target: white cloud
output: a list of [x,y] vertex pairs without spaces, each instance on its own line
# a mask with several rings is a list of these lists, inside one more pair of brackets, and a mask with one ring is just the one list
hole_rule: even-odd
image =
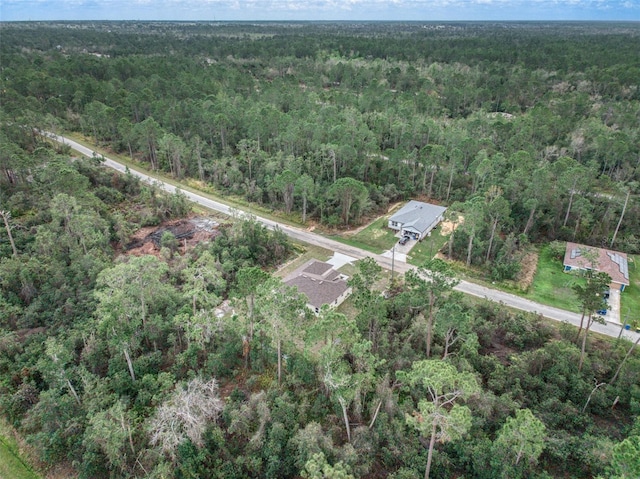
[[[39,14],[39,19],[178,19],[269,20],[289,19],[308,20],[331,19],[424,20],[535,19],[567,19],[595,20],[616,19],[640,20],[640,0],[0,0],[0,20],[25,20]],[[606,15],[600,14],[606,10]]]

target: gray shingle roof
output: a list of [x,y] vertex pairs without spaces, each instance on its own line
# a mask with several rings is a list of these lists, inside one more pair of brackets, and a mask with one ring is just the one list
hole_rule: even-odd
[[311,260],[293,272],[284,279],[284,283],[288,285],[297,287],[298,291],[307,296],[309,304],[316,308],[320,308],[324,304],[331,304],[343,294],[348,288],[347,282],[343,279],[337,271],[332,269],[332,265],[315,260]]
[[304,269],[304,273],[319,275],[324,275],[328,270],[332,269],[332,265],[328,263],[312,260],[311,262],[307,263],[307,265]]
[[389,218],[389,221],[393,221],[402,224],[402,228],[412,227],[423,233],[427,228],[433,224],[436,219],[443,215],[446,210],[445,207],[435,205],[413,200],[411,200],[404,206]]

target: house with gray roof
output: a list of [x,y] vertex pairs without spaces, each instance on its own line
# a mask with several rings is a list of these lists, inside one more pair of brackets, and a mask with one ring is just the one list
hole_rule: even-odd
[[625,253],[568,242],[567,242],[565,254],[563,263],[565,272],[579,270],[593,270],[606,273],[611,277],[610,289],[623,291],[629,284],[629,273],[627,256]]
[[338,306],[350,295],[352,290],[347,283],[348,277],[335,270],[331,264],[315,260],[310,260],[290,274],[284,279],[284,283],[289,286],[295,286],[299,292],[305,295],[308,299],[307,306],[317,314],[322,306],[326,304],[333,308]]
[[388,227],[396,231],[400,231],[402,236],[408,236],[419,241],[430,234],[431,230],[437,226],[443,219],[446,208],[441,206],[431,204],[413,200],[411,200],[399,210],[390,217],[388,221]]

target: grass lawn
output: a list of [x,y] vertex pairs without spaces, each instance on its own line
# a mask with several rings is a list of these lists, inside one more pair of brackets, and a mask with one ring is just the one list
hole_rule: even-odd
[[[324,235],[333,240],[343,244],[359,248],[372,253],[376,254],[380,254],[384,251],[379,248],[372,246],[369,244],[353,239],[353,237],[346,237],[335,235],[329,235]],[[318,234],[322,234],[320,231]]]
[[398,240],[395,236],[395,232],[387,227],[388,223],[387,215],[377,219],[368,226],[356,234],[337,237],[331,237],[335,240],[352,246],[361,248],[376,254],[380,254],[387,250],[391,249]]
[[[395,231],[388,228],[388,214],[377,219],[361,231],[352,236],[348,236],[332,237],[337,241],[378,254],[391,249],[398,241]],[[441,227],[437,227],[431,235],[418,242],[412,249],[408,256],[408,263],[418,266],[424,263],[427,259],[431,258],[446,244],[449,235],[443,235]]]
[[408,262],[415,266],[421,266],[427,259],[432,259],[443,246],[447,243],[450,234],[442,235],[442,228],[438,225],[431,233],[431,235],[418,242],[412,249],[408,256]]
[[39,479],[40,476],[33,472],[26,462],[20,456],[18,445],[11,438],[10,434],[5,428],[5,424],[0,423],[0,478],[5,479]]
[[353,296],[351,295],[340,305],[336,309],[336,311],[352,319],[356,317],[358,313],[358,309],[355,307],[354,300]]
[[322,261],[326,261],[333,256],[333,252],[316,246],[296,243],[296,248],[298,251],[298,255],[289,261],[277,270],[273,275],[278,277],[283,278],[308,261],[315,259]]
[[640,255],[628,255],[630,281],[630,285],[621,294],[621,321],[636,327],[640,327]]
[[581,312],[581,307],[576,295],[572,289],[572,285],[577,284],[583,284],[586,280],[577,275],[563,272],[563,265],[561,260],[553,258],[548,247],[543,246],[540,250],[536,273],[532,284],[528,292],[521,295],[527,298],[541,303],[567,310],[577,312]]

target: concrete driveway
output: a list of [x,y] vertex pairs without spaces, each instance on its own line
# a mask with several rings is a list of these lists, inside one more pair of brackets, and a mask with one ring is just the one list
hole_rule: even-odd
[[618,290],[611,289],[610,294],[608,299],[608,303],[607,314],[605,319],[610,322],[621,324],[620,315],[621,296],[621,292]]
[[387,251],[383,252],[381,256],[388,258],[392,258],[394,255],[394,249],[395,251],[395,261],[406,262],[408,253],[410,252],[413,247],[417,244],[417,240],[410,239],[403,245],[398,242],[403,236],[400,231],[395,235],[398,240],[392,249]]
[[353,262],[357,261],[357,258],[342,254],[338,252],[334,252],[333,257],[328,260],[327,259],[327,263],[331,264],[336,270],[345,265],[346,264],[353,264]]

